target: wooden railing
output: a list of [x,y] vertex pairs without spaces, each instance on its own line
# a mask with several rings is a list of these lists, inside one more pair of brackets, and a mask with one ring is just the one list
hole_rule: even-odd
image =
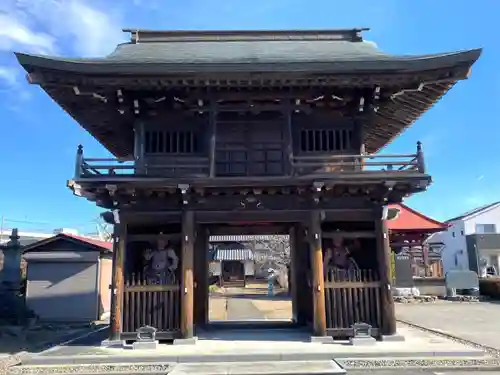
[[293,172],[296,175],[319,173],[352,172],[360,172],[358,171],[369,172],[374,171],[379,172],[383,171],[388,172],[407,172],[412,171],[425,173],[425,166],[421,142],[417,142],[417,152],[413,154],[373,155],[375,154],[363,155],[343,155],[299,156],[293,156],[292,162]]
[[[373,154],[361,155],[349,155],[291,156],[291,175],[298,176],[359,172],[384,172],[391,173],[412,172],[426,174],[422,144],[418,141],[416,154],[377,155]],[[173,159],[168,164],[160,163],[151,163],[137,162],[133,160],[110,158],[83,158],[83,148],[80,144],[77,153],[75,171],[75,179],[93,177],[127,176],[146,177],[165,177],[169,178],[182,177],[210,177],[210,163],[209,157],[185,157]]]

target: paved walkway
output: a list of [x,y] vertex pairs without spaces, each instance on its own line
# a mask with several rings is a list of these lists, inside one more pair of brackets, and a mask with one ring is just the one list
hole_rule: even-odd
[[228,305],[227,312],[227,320],[236,320],[240,321],[249,320],[260,320],[265,319],[265,315],[254,305],[251,299],[241,298],[227,298]]
[[418,325],[428,328],[438,330],[480,344],[492,347],[500,350],[500,304],[488,302],[466,303],[443,301],[439,301],[431,304],[424,303],[420,304],[396,304],[396,312],[397,318]]

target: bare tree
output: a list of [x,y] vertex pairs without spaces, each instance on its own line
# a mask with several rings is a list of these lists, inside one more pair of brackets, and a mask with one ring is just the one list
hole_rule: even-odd
[[290,263],[290,247],[289,236],[283,235],[274,235],[265,240],[260,240],[256,241],[256,245],[261,249],[268,251],[268,263],[274,264],[278,267],[288,267]]
[[101,240],[111,242],[113,238],[113,226],[105,222],[101,216],[100,216],[95,220],[96,228],[99,237]]

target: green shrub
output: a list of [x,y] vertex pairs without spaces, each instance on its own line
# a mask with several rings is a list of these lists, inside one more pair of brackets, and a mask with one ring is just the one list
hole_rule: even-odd
[[491,277],[487,278],[482,278],[479,280],[480,294],[492,298],[496,299],[500,299],[500,277]]
[[212,293],[216,292],[218,289],[219,288],[215,285],[210,285],[209,288],[209,292]]

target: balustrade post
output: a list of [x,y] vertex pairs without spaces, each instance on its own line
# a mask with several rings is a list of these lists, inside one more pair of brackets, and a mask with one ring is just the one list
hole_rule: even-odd
[[424,156],[422,148],[422,144],[419,140],[417,143],[417,155],[416,153],[417,165],[418,171],[422,173],[426,173],[425,162],[424,160]]
[[83,166],[83,147],[82,145],[78,145],[76,156],[75,170],[74,177],[76,179],[80,178],[83,172],[82,168]]

